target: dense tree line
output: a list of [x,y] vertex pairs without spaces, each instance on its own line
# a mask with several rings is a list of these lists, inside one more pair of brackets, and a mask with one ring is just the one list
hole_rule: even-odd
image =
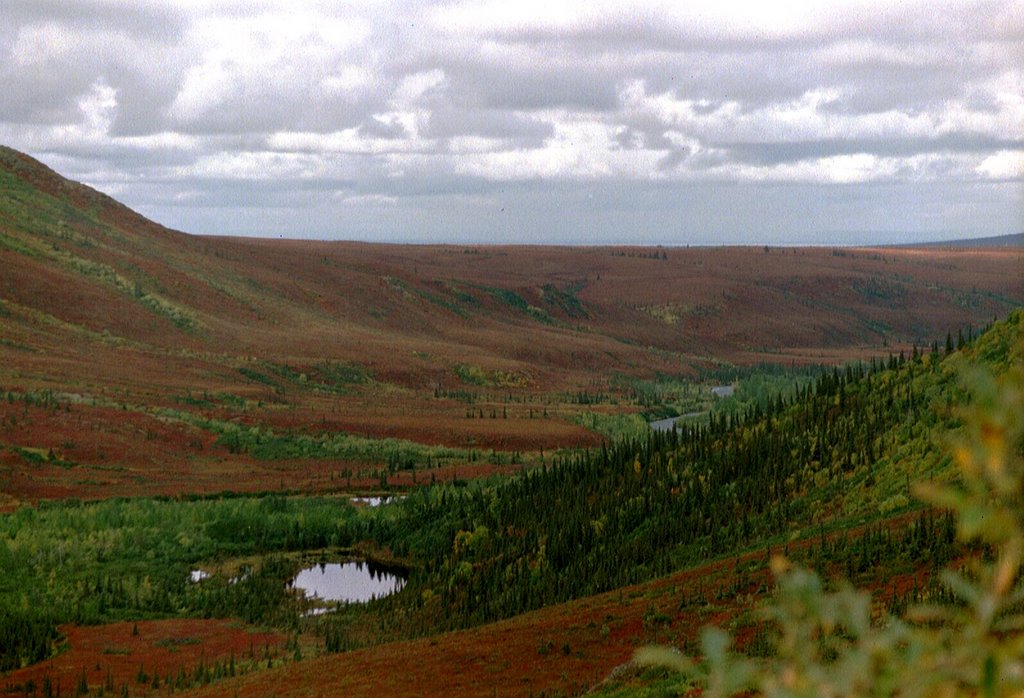
[[[873,519],[909,508],[909,480],[942,475],[947,464],[932,437],[958,423],[953,406],[963,399],[956,385],[958,354],[914,350],[911,354],[832,370],[788,397],[780,396],[735,413],[713,414],[708,424],[684,425],[676,431],[620,440],[595,450],[578,451],[493,488],[421,490],[410,495],[396,518],[371,524],[371,534],[400,553],[423,561],[397,605],[426,596],[440,599],[429,625],[451,627],[494,620],[555,602],[612,589],[801,531],[811,535],[817,528]],[[1009,344],[1020,339],[1019,312],[968,350],[991,360],[1006,356]],[[873,559],[868,547],[863,561],[848,560],[855,568]],[[937,527],[921,525],[914,530],[937,531]]]
[[[655,683],[642,689],[646,694],[767,695],[948,695],[1019,696],[1024,690],[1024,581],[1020,550],[1024,549],[1024,512],[1021,494],[1024,481],[1024,366],[1019,334],[1011,370],[997,375],[978,367],[963,378],[973,392],[973,404],[963,412],[963,430],[948,436],[956,454],[957,483],[926,483],[916,488],[924,500],[943,507],[946,512],[937,545],[926,513],[909,536],[918,543],[917,553],[933,553],[953,540],[968,550],[932,580],[932,589],[922,596],[917,588],[900,599],[894,585],[888,613],[878,613],[868,591],[844,583],[827,585],[820,575],[780,559],[773,559],[774,591],[759,608],[753,643],[736,653],[739,636],[719,628],[704,628],[700,642],[682,652],[666,647],[646,647],[634,655],[639,670],[651,677],[651,665],[672,671],[653,675]],[[898,536],[888,529],[878,528],[861,536],[862,557],[891,549]],[[605,696],[636,692],[635,682],[626,690],[605,684]],[[701,654],[699,663],[684,655]]]

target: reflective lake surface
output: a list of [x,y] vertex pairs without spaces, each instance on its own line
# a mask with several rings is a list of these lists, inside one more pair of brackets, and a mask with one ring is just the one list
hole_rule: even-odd
[[352,561],[341,563],[321,563],[301,570],[291,582],[290,586],[303,592],[306,597],[325,601],[355,603],[360,603],[383,597],[397,592],[404,586],[406,579],[398,570],[365,561]]

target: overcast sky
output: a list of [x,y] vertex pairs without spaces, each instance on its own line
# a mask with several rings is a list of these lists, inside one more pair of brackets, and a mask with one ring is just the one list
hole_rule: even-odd
[[190,232],[406,242],[647,243],[668,244],[865,243],[972,237],[1024,231],[1024,0],[996,2],[664,2],[499,0],[495,2],[300,2],[296,0],[0,0],[0,142],[39,158],[66,176],[88,183],[167,226]]

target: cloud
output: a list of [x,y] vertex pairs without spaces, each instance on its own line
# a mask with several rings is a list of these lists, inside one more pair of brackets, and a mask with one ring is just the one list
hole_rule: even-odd
[[[583,241],[589,232],[644,241],[656,229],[670,242],[726,220],[737,236],[829,228],[852,231],[891,226],[925,235],[959,229],[995,233],[1019,229],[1024,188],[1024,0],[790,2],[785,4],[700,0],[692,3],[553,0],[522,2],[333,2],[145,0],[9,0],[0,36],[0,141],[25,150],[171,224],[194,230],[401,239],[428,234],[445,240],[485,234],[512,235],[517,224],[551,240]],[[929,186],[965,204],[939,207],[940,214],[900,202],[893,192]],[[256,216],[230,216],[230,210],[261,208],[294,214],[269,217],[250,231]],[[351,215],[364,209],[389,212],[386,216]],[[858,215],[857,205],[886,215]],[[778,194],[783,185],[805,197]]]
[[997,179],[1024,179],[1024,149],[1013,151],[1005,150],[986,157],[977,167],[978,173],[986,178]]

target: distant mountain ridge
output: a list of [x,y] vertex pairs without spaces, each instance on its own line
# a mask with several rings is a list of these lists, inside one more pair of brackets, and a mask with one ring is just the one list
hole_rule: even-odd
[[1019,247],[1024,248],[1024,233],[1002,235],[976,238],[965,238],[953,240],[899,245],[897,247],[949,248],[986,248]]

